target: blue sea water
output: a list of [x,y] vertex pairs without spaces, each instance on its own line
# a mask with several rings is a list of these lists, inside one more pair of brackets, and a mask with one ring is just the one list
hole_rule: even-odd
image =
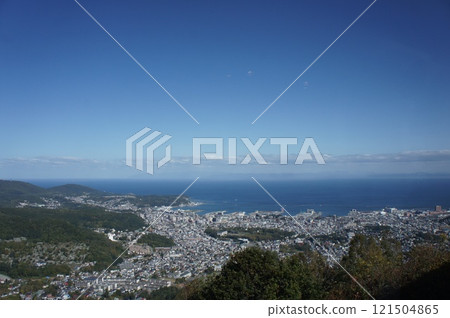
[[[295,214],[311,209],[321,212],[325,215],[345,215],[352,209],[363,211],[379,209],[386,207],[407,208],[433,208],[438,205],[448,208],[450,204],[450,179],[370,179],[326,180],[266,181],[262,179],[260,181],[264,186],[290,213]],[[242,211],[251,212],[256,210],[271,211],[280,210],[278,205],[252,180],[226,181],[215,181],[199,179],[186,193],[192,200],[202,202],[201,206],[195,207],[205,213],[224,210],[228,212]],[[34,184],[45,187],[49,187],[69,183],[80,184],[104,191],[122,194],[128,193],[141,194],[180,194],[193,180],[166,181],[146,180],[29,180]]]

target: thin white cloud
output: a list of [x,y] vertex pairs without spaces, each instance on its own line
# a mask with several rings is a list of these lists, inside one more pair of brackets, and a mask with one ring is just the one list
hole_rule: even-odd
[[65,165],[73,165],[98,164],[101,162],[97,160],[73,157],[47,157],[43,156],[41,157],[26,158],[22,157],[0,159],[0,165],[18,165],[16,164],[25,165],[52,165],[56,166]]
[[[376,163],[415,162],[438,162],[436,161],[450,162],[450,150],[438,150],[434,151],[428,150],[422,150],[420,151],[409,151],[396,153],[376,154],[363,154],[337,155],[323,154],[326,163]],[[0,159],[0,166],[17,165],[35,166],[39,165],[60,166],[64,165],[77,166],[112,166],[125,165],[125,160],[102,160],[63,156],[61,157],[42,156],[29,158],[21,157]],[[184,165],[192,163],[192,158],[188,156],[176,156],[169,162],[173,165]],[[202,157],[201,164],[209,165],[228,164],[228,157],[221,160],[207,160]],[[280,159],[278,154],[262,154],[269,164],[278,164]],[[289,154],[289,162],[293,163],[298,154]],[[245,154],[236,158],[238,165],[245,156]],[[253,157],[251,163],[256,163]]]
[[[313,176],[360,176],[390,174],[398,173],[405,174],[413,174],[424,173],[440,175],[448,174],[450,170],[450,150],[425,150],[421,151],[409,151],[397,153],[379,154],[329,155],[323,154],[327,165],[317,165],[315,161],[305,161],[303,165],[294,165],[297,154],[289,155],[288,165],[280,165],[279,154],[262,154],[268,165],[258,165],[254,159],[247,165],[240,164],[245,155],[238,156],[236,165],[228,165],[228,158],[221,160],[207,160],[202,158],[200,165],[193,165],[191,156],[176,156],[165,166],[157,171],[152,178],[166,177],[175,178],[204,175],[216,176],[225,175],[272,175]],[[109,160],[100,160],[66,156],[58,157],[40,157],[26,158],[22,157],[0,159],[0,178],[112,178],[149,177],[147,174],[125,165],[125,159]]]
[[380,154],[365,154],[343,155],[339,155],[335,156],[331,155],[324,155],[325,160],[328,162],[337,162],[358,163],[362,163],[367,162],[374,163],[378,162],[380,163],[387,162],[385,163],[406,162],[427,162],[446,161],[450,161],[450,150],[438,150],[434,151],[426,150],[422,150],[420,151],[409,151],[396,153]]

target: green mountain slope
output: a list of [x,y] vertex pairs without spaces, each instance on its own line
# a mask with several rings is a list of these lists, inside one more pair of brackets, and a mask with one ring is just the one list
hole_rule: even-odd
[[76,196],[85,195],[96,196],[107,195],[108,193],[88,187],[80,185],[74,184],[65,184],[67,185],[56,186],[48,189],[47,192],[49,194],[61,195],[66,196]]
[[41,196],[46,194],[47,190],[29,183],[17,181],[0,180],[0,206],[14,206],[18,203],[26,200],[32,202],[41,203],[42,201],[40,198]]
[[[62,197],[69,196],[79,196],[86,195],[99,202],[103,202],[111,200],[111,196],[115,196],[115,194],[102,191],[81,185],[73,184],[68,184],[54,187],[47,189],[25,182],[17,181],[0,180],[0,207],[16,207],[21,202],[27,201],[30,203],[43,203],[42,197],[53,198],[62,203],[67,207],[74,207],[77,205],[70,203]],[[122,198],[123,202],[127,201],[139,207],[150,206],[167,206],[173,203],[178,195],[135,195],[127,198]],[[176,206],[190,203],[188,196],[182,196],[172,205]]]
[[[0,253],[11,256],[11,252],[17,255],[28,254],[38,245],[43,243],[56,246],[62,243],[69,243],[73,246],[85,246],[83,258],[85,262],[96,262],[92,269],[100,270],[106,267],[124,250],[120,243],[110,241],[104,234],[94,232],[92,228],[114,228],[120,230],[136,230],[145,225],[142,219],[135,215],[128,213],[114,213],[96,209],[77,210],[73,211],[67,210],[53,210],[34,208],[0,208]],[[61,267],[37,268],[30,263],[12,262],[0,262],[0,271],[12,277],[20,277],[45,276],[50,274],[52,270],[61,271]],[[25,240],[18,240],[18,238],[25,238]],[[64,272],[68,271],[66,266]]]

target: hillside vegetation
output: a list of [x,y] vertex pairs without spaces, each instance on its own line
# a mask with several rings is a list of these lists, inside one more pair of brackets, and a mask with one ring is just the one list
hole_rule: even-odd
[[[184,287],[172,297],[182,299],[370,299],[369,295],[359,286],[339,266],[330,266],[323,257],[315,252],[309,251],[281,259],[276,253],[256,247],[250,247],[233,255],[218,274],[211,275],[206,278],[195,279]],[[417,246],[407,253],[403,253],[398,242],[388,239],[377,240],[371,237],[357,235],[352,239],[349,253],[339,262],[350,273],[377,299],[448,299],[450,295],[447,283],[450,278],[450,252],[442,248],[429,245]]]
[[272,228],[248,228],[234,227],[215,229],[209,227],[205,229],[205,233],[212,237],[222,239],[231,239],[236,240],[243,239],[247,239],[250,241],[265,241],[282,240],[287,237],[291,236],[296,233],[288,231]]
[[161,235],[154,233],[147,233],[149,234],[144,234],[138,241],[138,243],[146,244],[154,248],[157,247],[171,247],[175,245],[174,241],[171,239]]
[[[29,254],[38,243],[46,243],[55,245],[63,242],[67,242],[73,245],[81,245],[87,247],[83,256],[83,262],[96,262],[92,269],[98,270],[106,267],[123,251],[122,246],[118,243],[110,241],[104,234],[96,233],[91,229],[98,228],[132,230],[139,229],[145,225],[142,219],[130,213],[114,213],[96,209],[78,210],[74,211],[66,210],[50,210],[35,208],[0,208],[0,250],[2,254],[9,250],[8,255],[16,259],[21,255]],[[14,262],[0,263],[0,271],[12,277],[47,276],[51,273],[65,273],[69,270],[66,264],[62,267],[57,264],[50,265],[38,269],[31,264]],[[19,239],[25,237],[25,241]]]
[[42,203],[41,196],[46,194],[46,189],[33,185],[29,183],[14,181],[0,180],[0,206],[15,206],[21,201],[30,201],[38,203]]
[[105,192],[81,185],[73,184],[69,184],[53,187],[46,189],[29,183],[18,181],[14,181],[0,180],[0,207],[17,207],[18,204],[26,201],[30,203],[44,203],[42,198],[53,198],[57,200],[65,206],[75,208],[81,204],[75,204],[64,199],[64,197],[75,197],[86,196],[100,203],[112,200],[117,196],[124,202],[128,202],[138,207],[155,206],[167,206],[171,205],[178,206],[190,203],[188,196],[182,196],[175,202],[177,195],[129,195],[125,198],[121,195]]

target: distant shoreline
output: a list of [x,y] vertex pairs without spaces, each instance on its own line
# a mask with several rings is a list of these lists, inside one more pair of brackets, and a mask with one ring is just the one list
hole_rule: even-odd
[[[277,199],[290,213],[294,214],[311,209],[322,212],[323,215],[347,215],[353,208],[362,211],[369,211],[380,210],[387,207],[394,207],[400,209],[432,209],[437,205],[450,208],[450,179],[446,178],[412,179],[401,179],[397,178],[387,179],[373,178],[371,179],[345,179],[286,181],[260,180]],[[252,180],[230,181],[207,181],[201,179],[185,194],[195,203],[202,214],[211,212],[224,210],[228,213],[238,211],[245,211],[250,213],[257,210],[272,211],[281,210]],[[190,182],[184,181],[160,181],[149,179],[142,180],[34,180],[34,184],[45,187],[77,182],[95,189],[120,194],[133,192],[138,195],[152,194],[157,195],[179,195]]]

